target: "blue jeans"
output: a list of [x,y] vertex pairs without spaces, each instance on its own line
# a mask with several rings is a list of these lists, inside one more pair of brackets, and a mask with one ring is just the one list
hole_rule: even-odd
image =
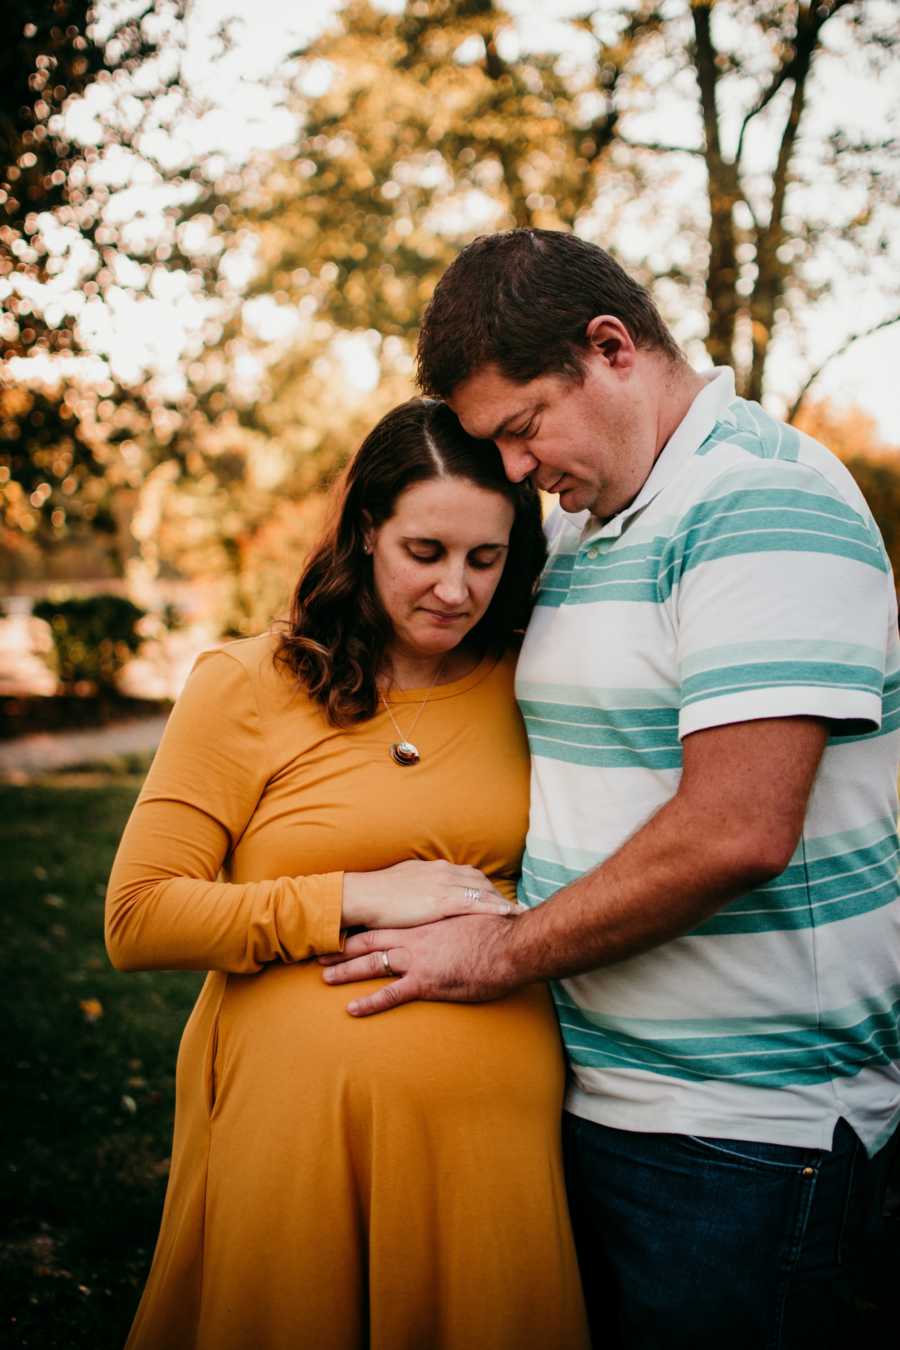
[[842,1120],[835,1129],[832,1151],[724,1139],[630,1132],[605,1127],[565,1113],[563,1132],[569,1200],[594,1342],[602,1350],[827,1350],[855,1344],[854,1269],[879,1221],[889,1162],[889,1146],[869,1161],[853,1130]]

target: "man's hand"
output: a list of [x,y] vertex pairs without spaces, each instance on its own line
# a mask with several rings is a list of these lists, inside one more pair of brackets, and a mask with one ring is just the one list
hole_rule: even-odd
[[507,956],[513,931],[524,919],[474,915],[440,921],[419,927],[365,931],[348,939],[343,953],[320,958],[326,982],[334,985],[383,978],[389,974],[381,953],[388,952],[390,967],[397,977],[373,993],[348,1005],[348,1012],[357,1017],[381,1012],[414,1000],[477,1002],[501,997],[522,982],[512,972]]

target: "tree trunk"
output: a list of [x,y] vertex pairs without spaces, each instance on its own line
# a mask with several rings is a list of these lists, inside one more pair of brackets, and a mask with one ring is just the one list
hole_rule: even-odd
[[706,346],[715,365],[729,365],[734,363],[734,344],[739,302],[736,287],[738,276],[734,206],[738,196],[735,166],[724,159],[721,151],[716,93],[717,75],[716,54],[711,35],[711,3],[695,3],[692,9],[695,38],[696,73],[700,91],[704,127],[710,218],[709,240],[710,244],[706,284],[706,303],[709,325]]

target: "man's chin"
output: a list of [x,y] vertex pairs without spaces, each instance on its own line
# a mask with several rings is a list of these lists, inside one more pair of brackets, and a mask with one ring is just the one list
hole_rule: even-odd
[[561,509],[570,514],[577,514],[592,508],[592,496],[582,485],[574,485],[560,491],[556,496]]

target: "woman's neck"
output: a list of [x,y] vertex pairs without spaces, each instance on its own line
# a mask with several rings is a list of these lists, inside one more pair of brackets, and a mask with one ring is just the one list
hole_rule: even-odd
[[439,656],[421,656],[410,652],[388,649],[378,684],[388,690],[392,687],[403,691],[427,688],[431,686],[454,682],[470,672],[478,664],[479,654],[464,646],[459,646]]

